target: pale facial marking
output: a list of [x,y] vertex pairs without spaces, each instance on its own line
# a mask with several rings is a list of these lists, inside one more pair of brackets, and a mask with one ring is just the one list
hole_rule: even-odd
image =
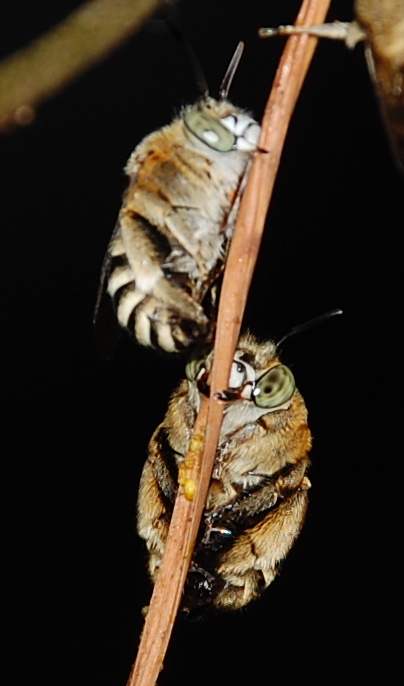
[[220,120],[223,125],[236,136],[236,142],[235,146],[237,150],[244,151],[252,151],[256,149],[260,137],[261,129],[258,123],[246,114],[241,113],[237,115],[230,115]]

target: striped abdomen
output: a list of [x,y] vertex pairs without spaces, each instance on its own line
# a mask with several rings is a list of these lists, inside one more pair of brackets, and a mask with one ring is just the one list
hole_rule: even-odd
[[[210,325],[201,305],[191,295],[192,284],[185,274],[170,272],[165,269],[165,263],[172,251],[168,240],[144,218],[125,209],[121,211],[120,222],[110,244],[108,251],[107,291],[112,300],[117,319],[120,325],[128,331],[140,344],[162,349],[168,352],[179,352],[201,337],[206,337]],[[125,236],[130,233],[130,261],[127,252]]]

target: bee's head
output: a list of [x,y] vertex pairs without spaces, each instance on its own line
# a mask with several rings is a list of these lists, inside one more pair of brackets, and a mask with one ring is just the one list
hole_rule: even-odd
[[[295,381],[291,370],[280,362],[276,353],[276,345],[271,342],[260,344],[250,333],[240,338],[239,347],[235,352],[231,369],[228,389],[219,394],[219,399],[229,402],[242,401],[251,401],[256,407],[268,412],[283,408],[288,405],[295,391]],[[208,379],[213,359],[212,349],[203,348],[196,352],[190,358],[186,367],[186,372],[188,380],[195,383],[201,395],[209,395],[210,390]]]
[[218,100],[208,97],[199,101],[196,105],[185,109],[183,113],[183,118],[186,128],[197,138],[209,147],[219,152],[229,152],[235,150],[243,152],[251,152],[256,150],[260,134],[260,126],[248,113],[224,99]]

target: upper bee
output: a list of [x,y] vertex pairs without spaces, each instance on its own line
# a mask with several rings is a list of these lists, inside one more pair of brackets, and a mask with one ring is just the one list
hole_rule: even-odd
[[97,309],[105,290],[111,300],[119,325],[127,330],[140,344],[178,353],[197,341],[209,340],[213,334],[212,316],[215,304],[217,280],[222,270],[229,240],[233,232],[241,197],[261,129],[250,115],[224,99],[216,100],[209,97],[183,110],[171,124],[147,136],[132,153],[125,170],[130,180],[114,232],[109,245],[104,265]]

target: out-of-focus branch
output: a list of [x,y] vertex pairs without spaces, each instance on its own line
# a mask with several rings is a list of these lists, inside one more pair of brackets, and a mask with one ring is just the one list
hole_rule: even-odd
[[51,97],[93,64],[101,60],[126,39],[162,4],[163,0],[91,0],[70,15],[61,23],[23,49],[6,58],[0,65],[0,131],[8,131],[16,124],[29,124],[34,117],[36,107],[45,100]]
[[[193,500],[185,500],[184,489],[180,487],[175,505],[163,560],[154,589],[136,661],[126,686],[154,686],[163,663],[192,554],[208,490],[219,437],[222,418],[222,404],[214,398],[214,394],[227,388],[234,352],[238,339],[249,287],[258,253],[269,203],[289,122],[317,42],[314,38],[306,36],[294,36],[289,39],[277,72],[262,124],[262,134],[258,153],[249,177],[248,185],[244,194],[225,272],[220,303],[211,382],[212,393],[209,401],[204,401],[197,419],[189,453],[184,464],[188,479],[196,483],[196,494]],[[331,0],[304,0],[297,20],[299,24],[321,23],[324,19]],[[203,452],[204,435],[206,448]]]

